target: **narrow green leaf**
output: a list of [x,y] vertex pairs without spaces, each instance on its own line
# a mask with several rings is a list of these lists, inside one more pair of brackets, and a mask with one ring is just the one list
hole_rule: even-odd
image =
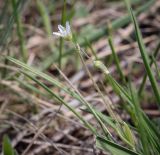
[[[59,42],[59,66],[60,70],[62,66],[62,58],[63,48],[64,42],[63,38],[60,37]],[[66,20],[66,0],[64,0],[62,13],[61,18],[61,23],[64,27]]]
[[[130,147],[135,148],[134,137],[130,129],[131,128],[135,130],[135,127],[134,129],[131,125],[129,129],[129,127],[125,122],[121,121],[114,120],[114,119],[108,116],[107,116],[95,109],[94,109],[96,113],[104,123],[112,127],[118,134],[123,141],[130,146]],[[92,112],[88,109],[82,109],[83,111],[91,113]]]
[[[141,84],[138,91],[138,95],[141,96],[144,88],[147,77],[147,74],[144,75],[144,76]],[[154,57],[156,58],[160,49],[160,40],[153,54]],[[150,65],[151,67],[153,63],[153,61],[151,58]]]
[[130,10],[130,13],[135,29],[136,36],[139,48],[141,55],[142,58],[145,66],[146,71],[148,76],[154,92],[154,94],[157,100],[157,103],[160,107],[160,93],[157,82],[156,83],[156,79],[155,79],[150,66],[149,64],[149,60],[146,50],[144,43],[142,39],[142,37],[137,21],[133,12],[131,8]]
[[7,135],[4,135],[3,138],[3,145],[2,143],[3,153],[5,155],[14,155],[14,149],[13,149],[10,141]]
[[142,147],[143,145],[143,151],[145,155],[148,151],[147,147],[148,148],[149,148],[148,146],[147,137],[145,132],[146,130],[144,124],[145,123],[142,116],[141,107],[140,109],[138,98],[136,92],[135,94],[135,90],[131,85],[130,83],[130,86],[131,96],[132,102],[135,108],[134,107],[135,112],[134,110],[136,117],[137,115],[137,120],[138,121],[134,122],[136,127],[137,127],[138,132],[139,130],[139,135],[141,139]]
[[5,28],[1,35],[0,40],[0,46],[7,44],[6,43],[7,38],[8,38],[11,33],[12,28],[14,23],[16,12],[21,12],[19,11],[23,8],[24,4],[28,1],[22,0],[18,0],[16,4],[16,6],[13,13],[9,19],[6,26],[5,27]]
[[18,0],[12,0],[12,7],[14,12],[15,10],[15,18],[17,29],[17,33],[19,38],[20,46],[20,50],[22,57],[23,61],[26,62],[27,60],[27,54],[28,56],[27,51],[27,50],[25,46],[25,42],[23,30],[21,18],[21,16],[17,9],[16,8],[16,1]]
[[93,48],[91,44],[88,40],[87,38],[83,38],[86,40],[86,43],[89,48],[94,56],[95,60],[98,60],[98,57],[95,50]]
[[116,52],[113,44],[112,29],[111,25],[109,25],[108,28],[109,33],[108,42],[111,49],[114,60],[117,68],[117,70],[120,76],[122,81],[124,82],[122,83],[126,83],[125,77],[123,73],[122,68],[121,68],[119,59]]
[[33,85],[32,86],[29,82],[25,82],[23,79],[23,81],[17,78],[13,78],[17,81],[18,81],[20,85],[21,85],[32,92],[42,95],[47,95],[45,93],[41,91]]
[[17,151],[15,149],[14,151],[14,155],[19,155]]
[[[39,11],[42,17],[42,19],[44,26],[46,32],[49,39],[52,35],[52,28],[49,15],[48,11],[43,1],[39,0],[36,0],[38,8]],[[51,44],[50,42],[49,46],[51,50],[53,53],[52,60],[55,55],[54,49],[55,49],[52,42]]]
[[107,152],[109,151],[113,154],[111,155],[140,155],[140,154],[131,150],[127,148],[117,144],[106,139],[99,136],[97,136],[96,139],[96,146],[101,149]]
[[132,148],[135,148],[135,140],[134,135],[128,125],[128,123],[127,125],[124,121],[122,127],[123,131],[122,129],[123,133],[123,136],[127,141]]
[[142,148],[144,154],[151,154],[153,153],[148,153],[153,151],[155,153],[159,152],[160,154],[160,150],[159,137],[158,139],[159,135],[156,131],[150,120],[148,118],[144,113],[141,108],[139,103],[138,96],[136,93],[136,91],[133,86],[130,85],[130,89],[131,93],[132,102],[135,108],[136,121],[134,122],[136,127],[137,127],[137,131],[139,132],[139,136],[143,147]]

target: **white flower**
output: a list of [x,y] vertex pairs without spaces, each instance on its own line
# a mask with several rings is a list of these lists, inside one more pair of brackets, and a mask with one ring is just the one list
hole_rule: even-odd
[[62,37],[67,40],[72,40],[72,34],[68,20],[66,23],[66,27],[61,26],[63,25],[58,25],[58,27],[59,31],[57,32],[53,32],[53,36],[54,35],[61,37]]

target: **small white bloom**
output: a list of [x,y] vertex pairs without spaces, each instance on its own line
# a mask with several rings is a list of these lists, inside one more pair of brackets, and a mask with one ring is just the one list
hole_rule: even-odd
[[58,27],[59,31],[57,32],[53,32],[53,35],[58,35],[56,36],[62,37],[67,40],[72,40],[72,34],[68,20],[66,23],[66,27],[61,26],[63,25],[58,25]]

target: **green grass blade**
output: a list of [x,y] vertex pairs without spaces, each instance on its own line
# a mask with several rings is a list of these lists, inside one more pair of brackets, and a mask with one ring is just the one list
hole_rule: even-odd
[[123,73],[122,68],[121,68],[119,59],[115,51],[114,45],[113,44],[112,29],[111,25],[108,26],[109,33],[108,42],[111,49],[113,58],[115,62],[117,68],[117,72],[118,71],[121,78],[124,84],[126,82],[125,77]]
[[149,64],[149,60],[148,55],[147,55],[145,46],[143,42],[142,37],[137,21],[133,12],[131,8],[130,10],[130,14],[135,28],[136,36],[140,52],[145,66],[146,70],[148,76],[154,92],[154,94],[157,100],[157,103],[160,107],[160,95],[158,85],[155,78],[154,77],[153,72],[152,74],[151,68]]
[[16,4],[16,6],[13,13],[9,19],[7,25],[6,25],[4,30],[1,35],[0,40],[0,46],[2,46],[3,44],[3,47],[6,43],[7,38],[8,38],[11,33],[15,18],[16,12],[18,12],[19,13],[23,7],[26,2],[25,0],[18,0]]
[[24,81],[25,80],[21,81],[20,79],[16,78],[14,78],[18,83],[19,81],[20,86],[21,85],[28,90],[37,94],[42,95],[47,95],[41,91],[34,86],[30,84],[29,83]]
[[17,29],[17,33],[19,38],[20,46],[20,50],[22,57],[23,61],[26,62],[27,62],[27,56],[28,58],[27,54],[28,56],[27,51],[25,45],[24,33],[23,32],[22,23],[20,14],[16,8],[16,0],[12,0],[12,7],[15,12],[15,18]]
[[131,150],[127,148],[117,144],[106,139],[99,136],[97,136],[96,139],[96,146],[101,149],[107,152],[109,151],[113,154],[111,155],[140,155],[140,154]]
[[70,94],[74,97],[74,93],[69,89],[62,84],[57,80],[54,79],[50,76],[34,68],[29,66],[22,62],[9,56],[6,56],[6,60],[7,59],[12,62],[25,69],[33,73],[34,75],[39,76],[43,78],[48,81],[55,86],[56,86],[61,89]]
[[17,151],[15,149],[14,151],[14,155],[19,155]]
[[42,1],[38,0],[36,1],[37,3],[38,9],[42,17],[45,28],[46,31],[48,36],[50,36],[52,34],[52,30],[50,20],[49,14],[47,10],[47,9]]
[[[64,42],[63,38],[60,37],[59,44],[59,66],[60,70],[62,66],[62,55]],[[66,0],[64,0],[62,13],[61,18],[61,25],[63,25],[64,27],[66,20]]]
[[[107,116],[95,109],[94,109],[96,113],[101,119],[103,122],[111,127],[117,132],[119,136],[123,141],[124,142],[129,146],[132,148],[135,148],[135,142],[134,144],[133,134],[130,129],[131,128],[135,130],[136,129],[131,126],[130,127],[124,122],[120,120],[116,120],[111,117]],[[88,109],[87,110],[83,110],[90,113],[91,113]]]
[[131,85],[130,86],[131,95],[133,106],[134,104],[134,112],[137,117],[137,121],[135,122],[134,122],[137,128],[138,129],[142,144],[143,148],[144,154],[147,154],[148,150],[148,144],[147,137],[145,131],[146,130],[144,124],[145,123],[143,119],[141,110],[139,104],[138,98],[136,94],[134,89],[133,89]]
[[98,60],[98,57],[95,50],[93,48],[91,44],[87,39],[88,38],[85,38],[87,46],[88,46],[94,56],[95,60]]
[[3,150],[3,155],[14,155],[14,149],[13,149],[10,141],[7,135],[4,135],[3,138],[2,150],[3,148],[2,152]]
[[[104,123],[110,126],[115,129],[116,127],[116,123],[114,119],[110,117],[105,115],[96,109],[94,107],[94,110],[96,113],[101,119]],[[90,113],[92,112],[88,109],[81,109],[81,110],[86,112]]]
[[[44,1],[38,0],[36,0],[38,9],[42,17],[43,22],[45,30],[47,34],[47,37],[50,38],[51,38],[52,34],[52,28],[49,15],[48,11],[46,7],[43,2]],[[52,52],[54,51],[54,48],[53,43],[50,43],[49,46]],[[53,53],[53,56],[52,59],[55,55],[55,53]]]
[[[147,74],[144,75],[144,76],[141,84],[138,91],[138,95],[141,96],[144,88],[147,77]],[[160,49],[160,42],[159,42],[153,54],[154,57],[156,58]],[[153,61],[151,58],[150,65],[151,67],[153,63]]]
[[136,128],[137,126],[137,131],[139,131],[139,136],[141,140],[143,148],[143,153],[146,154],[151,154],[149,153],[151,150],[156,153],[160,151],[159,137],[159,133],[158,135],[156,130],[155,132],[155,129],[151,122],[144,113],[141,108],[139,103],[138,96],[136,93],[136,90],[130,85],[131,96],[132,98],[132,102],[134,106],[135,112],[135,114],[137,118],[135,122],[134,121]]
[[115,92],[127,101],[128,101],[129,104],[132,105],[131,100],[130,94],[113,78],[110,74],[106,66],[100,61],[94,61],[94,65],[101,70],[102,70],[102,72],[106,75],[106,79],[108,80]]

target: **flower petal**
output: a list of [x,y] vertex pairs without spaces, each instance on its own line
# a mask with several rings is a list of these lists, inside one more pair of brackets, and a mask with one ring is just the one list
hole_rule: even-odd
[[64,36],[60,33],[58,32],[53,32],[53,36],[54,35],[62,37]]
[[70,25],[68,21],[66,23],[66,30],[67,34],[70,34],[71,32]]
[[64,33],[62,32],[65,31],[65,28],[61,25],[58,25],[58,30],[59,28],[60,33]]
[[67,30],[63,31],[62,35],[65,37],[66,35],[67,37],[67,32],[66,31]]

